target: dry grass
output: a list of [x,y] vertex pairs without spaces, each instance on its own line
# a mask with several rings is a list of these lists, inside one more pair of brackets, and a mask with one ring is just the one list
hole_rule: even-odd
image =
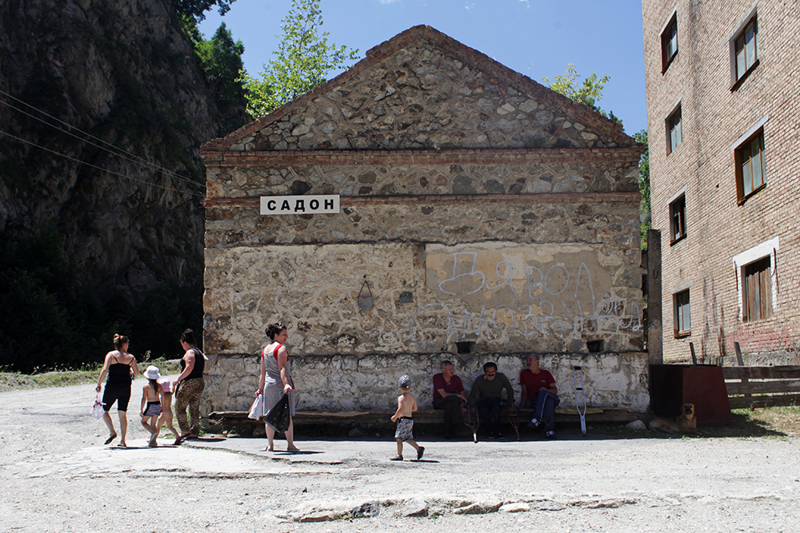
[[780,406],[776,407],[734,410],[733,409],[734,423],[733,427],[754,432],[758,435],[795,436],[800,435],[800,406]]
[[681,438],[686,437],[693,438],[697,437],[702,438],[714,437],[719,438],[777,437],[779,438],[800,436],[800,406],[780,406],[764,408],[732,410],[733,424],[723,425],[700,426],[700,434],[673,434],[655,431],[634,431],[623,426],[611,425],[594,427],[594,433],[614,438]]
[[[101,369],[99,365],[95,367],[78,370],[61,370],[28,375],[15,372],[0,372],[0,392],[8,391],[76,385],[96,382]],[[140,370],[151,364],[157,365],[163,375],[175,374],[180,372],[179,360],[167,360],[159,359],[140,364]]]

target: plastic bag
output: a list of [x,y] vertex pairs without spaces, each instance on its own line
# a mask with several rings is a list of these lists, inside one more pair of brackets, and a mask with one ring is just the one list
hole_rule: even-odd
[[97,394],[91,411],[91,415],[96,419],[102,419],[105,413],[104,404],[101,400],[99,394]]
[[248,419],[259,420],[264,416],[263,409],[263,396],[258,392],[255,399],[248,412]]
[[285,393],[282,397],[265,416],[264,421],[277,432],[284,432],[289,429],[290,420],[289,397]]

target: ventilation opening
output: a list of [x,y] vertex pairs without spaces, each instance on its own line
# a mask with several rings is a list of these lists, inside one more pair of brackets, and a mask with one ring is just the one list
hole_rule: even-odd
[[590,353],[599,353],[604,351],[604,340],[598,340],[596,341],[587,341],[587,348]]
[[471,353],[475,343],[471,341],[464,341],[460,342],[456,342],[457,354],[469,354]]

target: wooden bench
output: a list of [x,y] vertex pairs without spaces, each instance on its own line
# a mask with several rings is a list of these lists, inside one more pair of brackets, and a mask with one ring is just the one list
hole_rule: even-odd
[[722,368],[731,409],[736,409],[799,404],[800,400],[800,366],[753,366],[749,367],[741,366]]
[[[392,410],[376,411],[364,410],[362,411],[298,411],[293,418],[295,426],[342,426],[347,427],[391,425]],[[625,423],[638,419],[639,414],[629,409],[611,409],[589,408],[586,414],[586,423]],[[262,421],[248,419],[246,411],[216,411],[209,414],[208,419],[211,425],[231,426],[250,425],[263,425]],[[444,425],[444,410],[421,410],[414,413],[414,425]],[[509,410],[503,410],[503,423],[510,423],[518,434],[518,426],[527,422],[533,417],[533,409],[516,409],[509,418]],[[555,422],[561,424],[580,424],[580,416],[575,408],[556,408]]]

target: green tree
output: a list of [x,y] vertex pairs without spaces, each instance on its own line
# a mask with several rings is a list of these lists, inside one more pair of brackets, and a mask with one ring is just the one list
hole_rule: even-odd
[[287,17],[282,20],[282,35],[277,36],[281,39],[278,51],[274,52],[276,57],[263,66],[264,70],[261,74],[261,79],[256,79],[243,72],[241,79],[245,85],[248,104],[247,110],[255,118],[260,118],[282,105],[307,92],[325,81],[329,72],[347,68],[358,59],[358,50],[348,50],[346,46],[338,46],[328,43],[328,32],[319,34],[319,30],[323,23],[321,10],[319,6],[320,0],[292,0],[292,6]]
[[225,23],[221,24],[211,39],[206,40],[198,30],[195,21],[189,17],[184,17],[184,24],[194,43],[196,55],[205,75],[208,88],[213,98],[214,103],[221,117],[222,127],[225,132],[233,131],[245,123],[248,119],[244,115],[244,110],[246,106],[245,91],[239,78],[244,69],[242,58],[245,49],[243,44],[240,40],[234,41],[232,34],[226,27]]
[[565,74],[555,76],[552,80],[546,77],[542,78],[542,82],[552,90],[573,100],[584,104],[592,108],[604,116],[621,123],[621,120],[611,112],[606,112],[599,107],[597,103],[602,97],[602,92],[606,85],[610,80],[610,76],[606,75],[599,76],[595,73],[585,79],[579,85],[576,81],[580,75],[578,73],[574,64],[568,64]]
[[[568,64],[565,74],[555,76],[552,80],[548,78],[542,78],[542,82],[547,85],[550,89],[571,99],[591,107],[602,115],[622,124],[621,120],[610,111],[607,113],[598,107],[597,103],[602,97],[602,93],[605,86],[610,80],[610,76],[606,75],[598,76],[595,72],[578,85],[577,80],[579,75],[574,64]],[[645,249],[647,245],[647,230],[651,229],[650,185],[649,174],[649,159],[648,136],[646,129],[632,135],[636,141],[645,145],[646,149],[640,158],[639,167],[639,188],[642,198],[640,205],[640,218],[641,248]]]
[[94,295],[82,289],[77,281],[77,269],[65,258],[60,245],[61,238],[54,222],[48,221],[36,234],[18,235],[15,222],[7,221],[6,228],[0,232],[0,307],[5,318],[0,322],[0,366],[27,372],[63,367],[75,367],[86,361],[85,357],[100,346],[94,341],[100,337],[102,326],[98,327],[99,321],[83,320],[85,310],[97,309],[97,300]]
[[172,3],[179,15],[191,17],[200,22],[205,19],[205,12],[209,10],[215,5],[217,5],[219,14],[223,15],[230,10],[230,5],[236,0],[173,0]]
[[3,311],[3,318],[0,322],[0,368],[30,373],[59,368],[77,368],[87,363],[98,363],[110,348],[113,333],[127,334],[131,339],[133,353],[142,354],[148,350],[155,356],[179,357],[180,349],[177,340],[185,327],[202,331],[202,304],[198,295],[202,293],[202,276],[196,276],[197,283],[183,287],[166,283],[154,286],[139,304],[129,302],[126,295],[111,287],[98,287],[79,279],[77,267],[61,251],[61,235],[53,221],[48,221],[37,232],[27,232],[10,220],[0,232],[0,307]]
[[645,145],[646,149],[641,156],[639,164],[639,189],[642,197],[640,205],[640,216],[641,224],[640,228],[641,234],[641,249],[647,249],[647,231],[652,228],[651,211],[651,198],[649,168],[649,155],[648,132],[644,129],[639,132],[632,135],[636,141]]

